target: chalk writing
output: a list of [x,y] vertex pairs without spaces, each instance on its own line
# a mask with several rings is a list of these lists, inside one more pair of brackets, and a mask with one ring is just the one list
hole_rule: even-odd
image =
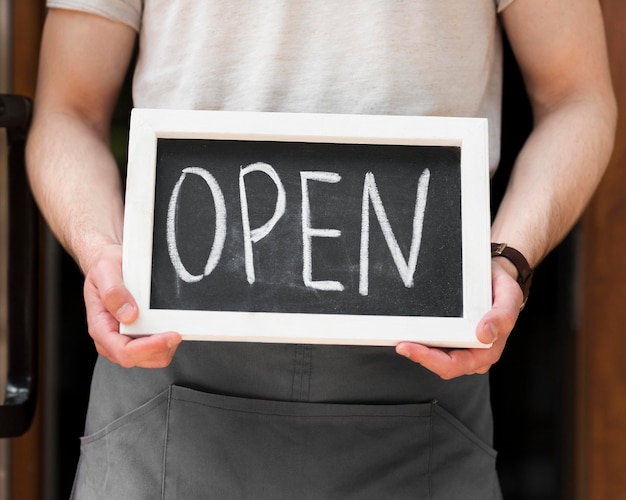
[[[167,222],[167,245],[170,258],[178,276],[184,281],[189,283],[200,281],[204,276],[208,276],[218,264],[223,249],[226,233],[227,218],[225,200],[219,185],[215,179],[207,170],[196,167],[189,167],[184,169],[174,188],[168,205]],[[177,245],[175,233],[176,227],[176,208],[181,187],[188,173],[201,177],[207,184],[212,192],[216,214],[215,235],[213,245],[203,273],[198,275],[193,275],[188,272],[181,260]]]
[[[285,189],[277,173],[269,164],[258,162],[241,169],[239,177],[240,202],[241,208],[244,241],[245,265],[247,279],[250,284],[255,283],[255,275],[252,248],[252,243],[256,243],[268,235],[278,221],[283,215],[285,211],[286,201]],[[246,174],[256,171],[262,172],[268,175],[274,183],[277,189],[277,200],[274,213],[270,220],[260,227],[251,230],[246,189],[244,178]]]
[[459,147],[274,142],[217,140],[159,139],[152,247],[151,307],[166,309],[269,312],[289,312],[413,316],[458,316],[463,313]]
[[340,282],[331,280],[319,281],[312,280],[312,237],[319,237],[336,238],[341,236],[341,231],[334,229],[324,229],[311,227],[311,212],[308,185],[308,180],[330,183],[336,183],[341,180],[341,176],[333,172],[309,172],[300,172],[301,181],[302,203],[302,224],[303,246],[303,268],[302,275],[305,286],[315,289],[330,291],[343,291],[344,287]]
[[[227,212],[223,193],[214,176],[205,169],[197,167],[184,168],[173,189],[168,206],[167,223],[167,243],[170,259],[178,277],[188,283],[197,282],[210,275],[219,263],[222,253],[227,230]],[[372,172],[367,172],[364,179],[362,200],[360,252],[359,294],[368,296],[369,283],[370,204],[371,204],[396,267],[405,287],[410,288],[414,285],[414,276],[420,249],[430,175],[430,169],[424,169],[419,178],[413,218],[411,243],[408,259],[405,260],[390,223]],[[239,188],[246,275],[249,284],[255,283],[255,273],[252,244],[268,236],[286,210],[286,195],[284,186],[278,174],[270,164],[257,162],[240,169]],[[176,236],[177,204],[181,187],[188,174],[196,175],[202,178],[210,188],[215,208],[215,234],[211,250],[202,274],[193,275],[185,267],[178,251]],[[335,280],[313,280],[313,238],[340,238],[342,233],[337,229],[312,227],[309,182],[340,183],[341,177],[337,172],[315,171],[300,171],[302,201],[301,206],[302,252],[302,280],[306,287],[323,291],[344,291],[344,284]],[[277,198],[272,217],[260,227],[251,229],[245,176],[252,172],[261,172],[270,177],[277,190]]]

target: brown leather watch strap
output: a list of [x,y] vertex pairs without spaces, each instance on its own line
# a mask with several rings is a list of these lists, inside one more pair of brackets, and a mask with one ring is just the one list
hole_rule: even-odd
[[509,246],[505,243],[491,243],[491,256],[494,257],[500,256],[505,258],[511,262],[516,268],[518,272],[517,281],[522,290],[524,300],[519,310],[523,309],[528,299],[531,284],[533,275],[533,271],[524,256],[517,250]]

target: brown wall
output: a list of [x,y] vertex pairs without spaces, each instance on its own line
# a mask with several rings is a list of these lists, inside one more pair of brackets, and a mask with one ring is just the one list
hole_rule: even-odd
[[618,99],[620,114],[615,150],[605,177],[583,220],[582,229],[582,253],[580,279],[580,302],[581,320],[578,346],[577,435],[577,461],[576,490],[578,500],[626,499],[626,2],[622,0],[602,0],[614,83]]
[[[13,0],[13,51],[12,92],[34,98],[40,40],[45,10],[45,0]],[[43,469],[42,458],[42,416],[41,391],[34,422],[30,430],[23,436],[12,440],[11,451],[11,499],[16,500],[37,500],[42,498],[42,473]]]

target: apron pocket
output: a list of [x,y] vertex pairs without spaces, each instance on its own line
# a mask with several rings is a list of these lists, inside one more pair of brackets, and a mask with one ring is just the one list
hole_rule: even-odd
[[126,498],[136,500],[151,500],[160,498],[162,486],[163,455],[164,451],[168,396],[170,391],[166,390],[151,400],[134,410],[114,421],[98,432],[81,438],[81,453],[71,498],[79,500],[106,500]]
[[437,403],[394,405],[356,405],[269,401],[214,395],[173,385],[151,400],[97,432],[81,439],[81,455],[72,498],[83,500],[107,500],[113,498],[130,498],[137,500],[253,499],[378,500],[382,498],[432,500],[501,499],[495,469],[496,452]]
[[270,401],[236,398],[204,393],[173,385],[170,391],[163,500],[219,499],[269,499],[334,499],[429,499],[429,466],[431,442],[432,404],[382,405],[352,405]]
[[467,500],[471,499],[490,500],[498,500],[502,498],[495,465],[497,454],[493,448],[479,438],[459,420],[436,403],[433,403],[433,444],[431,466],[431,493],[433,499],[452,499]]

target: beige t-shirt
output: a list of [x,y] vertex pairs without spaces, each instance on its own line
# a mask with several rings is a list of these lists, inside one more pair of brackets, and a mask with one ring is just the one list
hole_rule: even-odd
[[214,0],[48,0],[48,6],[80,10],[101,15],[126,24],[138,31],[140,51],[133,84],[133,98],[135,107],[267,111],[487,117],[489,121],[492,171],[498,163],[501,98],[501,42],[497,14],[514,0],[325,0],[236,0],[227,2]]

